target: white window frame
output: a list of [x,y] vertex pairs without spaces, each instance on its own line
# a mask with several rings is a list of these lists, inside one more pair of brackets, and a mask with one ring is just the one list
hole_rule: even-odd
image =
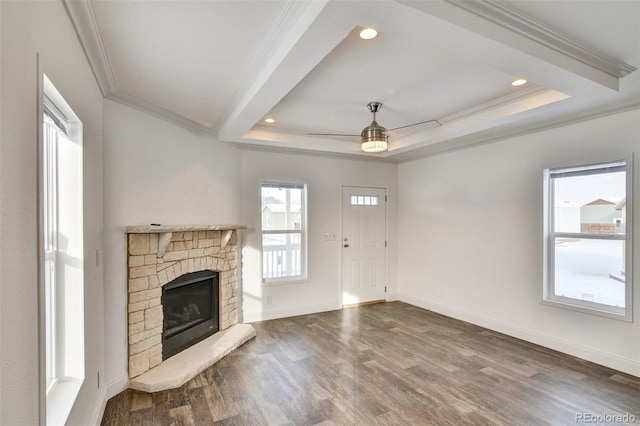
[[[633,276],[632,272],[633,258],[633,199],[633,155],[599,162],[566,165],[559,167],[544,168],[543,175],[543,296],[542,303],[567,309],[624,321],[632,322],[633,292]],[[617,162],[624,162],[626,177],[626,231],[624,236],[616,234],[597,234],[578,232],[556,232],[554,226],[554,195],[551,175],[556,171],[561,170],[580,168],[596,168]],[[555,275],[555,238],[567,238],[565,237],[586,239],[619,240],[624,241],[625,249],[625,307],[621,308],[593,302],[555,295],[554,279]]]
[[40,306],[40,352],[42,405],[43,416],[48,424],[64,424],[80,391],[85,375],[84,342],[84,277],[83,210],[83,124],[45,74],[40,74],[42,80],[39,87],[41,99],[38,124],[39,182],[39,232]]
[[[308,277],[307,272],[307,232],[307,185],[303,183],[299,183],[285,182],[273,180],[261,181],[260,188],[261,197],[260,206],[261,238],[260,236],[261,252],[261,271],[262,281],[264,285],[271,285],[288,284],[306,281]],[[301,217],[300,229],[276,229],[268,230],[262,229],[262,189],[265,187],[298,188],[302,190],[301,209],[300,215]],[[277,277],[265,277],[265,257],[264,236],[271,234],[294,234],[300,236],[300,273],[296,275]]]

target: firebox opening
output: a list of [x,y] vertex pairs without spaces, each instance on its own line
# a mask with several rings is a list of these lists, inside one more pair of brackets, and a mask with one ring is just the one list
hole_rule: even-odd
[[162,289],[163,322],[162,343],[162,359],[164,360],[205,339],[219,330],[219,273],[211,271],[200,271],[183,275],[168,283]]

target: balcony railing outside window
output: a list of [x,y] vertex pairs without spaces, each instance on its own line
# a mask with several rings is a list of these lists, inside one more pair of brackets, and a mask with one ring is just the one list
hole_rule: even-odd
[[299,184],[263,183],[261,191],[262,201],[262,232],[263,280],[291,279],[300,279],[306,276],[305,264],[306,202],[305,185]]

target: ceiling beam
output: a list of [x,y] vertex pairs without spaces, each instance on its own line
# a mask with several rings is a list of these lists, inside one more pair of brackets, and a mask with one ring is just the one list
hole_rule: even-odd
[[244,78],[244,82],[218,124],[220,140],[241,142],[244,134],[250,129],[326,56],[346,37],[353,28],[351,21],[339,13],[338,1],[317,1],[307,2],[291,1],[276,25],[254,64],[251,72]]
[[521,75],[538,85],[563,92],[573,96],[587,91],[602,93],[619,90],[619,79],[636,70],[633,66],[626,64],[573,39],[557,30],[530,17],[504,2],[494,0],[486,1],[464,1],[460,0],[432,1],[397,0],[401,3],[430,16],[454,25],[459,29],[452,34],[467,32],[476,47],[470,50],[468,46],[459,46],[454,43],[447,43],[447,38],[443,38],[443,46],[447,46],[451,54],[465,54],[471,60],[514,75]]

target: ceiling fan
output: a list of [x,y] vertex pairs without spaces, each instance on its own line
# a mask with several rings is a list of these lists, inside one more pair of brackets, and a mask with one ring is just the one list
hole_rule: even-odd
[[359,135],[347,134],[317,133],[308,133],[308,135],[319,136],[352,136],[361,138],[361,149],[365,152],[373,153],[386,151],[388,147],[388,141],[389,133],[397,130],[419,125],[431,124],[433,128],[442,126],[438,120],[433,119],[390,129],[387,129],[376,122],[376,113],[382,108],[382,103],[373,101],[367,104],[368,109],[373,113],[373,120],[370,125],[364,128]]

